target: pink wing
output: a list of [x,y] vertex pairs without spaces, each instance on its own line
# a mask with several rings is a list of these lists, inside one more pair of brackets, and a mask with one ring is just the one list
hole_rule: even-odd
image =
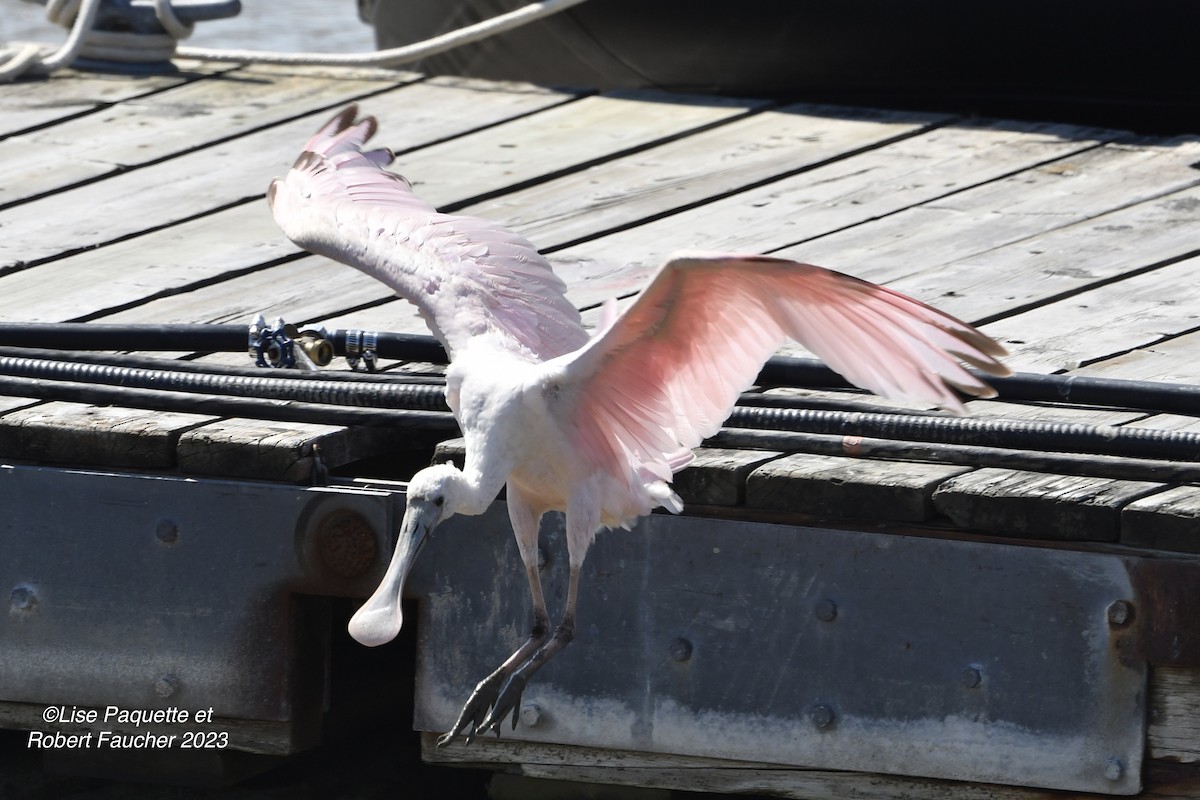
[[565,367],[577,391],[572,430],[580,451],[592,455],[595,464],[636,492],[647,479],[666,480],[687,462],[687,452],[718,431],[741,392],[749,388],[766,359],[789,337],[799,341],[853,383],[887,397],[937,405],[960,414],[965,409],[951,387],[977,397],[994,396],[993,390],[959,365],[958,358],[996,376],[1009,372],[993,358],[1006,352],[997,343],[965,323],[894,291],[834,271],[782,259],[756,255],[686,254],[669,260],[624,314],[590,341]]
[[497,336],[506,350],[525,354],[531,360],[543,360],[574,351],[588,341],[576,308],[564,298],[565,286],[530,242],[490,221],[441,213],[414,195],[407,180],[382,168],[393,160],[387,149],[361,150],[378,126],[371,116],[355,122],[356,108],[353,104],[331,119],[308,143],[286,178],[273,181],[268,196],[276,222],[290,239],[302,247],[350,265],[376,277],[419,308],[428,325],[454,358],[472,337]]

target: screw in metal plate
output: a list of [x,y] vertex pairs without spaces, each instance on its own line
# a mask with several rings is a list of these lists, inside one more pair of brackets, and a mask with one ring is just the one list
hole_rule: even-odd
[[817,602],[814,611],[816,617],[823,622],[831,622],[835,620],[838,612],[837,604],[831,599],[826,598]]
[[1118,781],[1122,778],[1124,770],[1123,764],[1119,758],[1114,756],[1106,759],[1104,766],[1104,776],[1111,781]]
[[537,704],[529,703],[522,706],[519,713],[520,720],[523,725],[529,727],[535,727],[539,725],[542,718],[542,710]]
[[979,669],[972,667],[967,667],[960,674],[960,682],[966,688],[976,688],[982,683],[982,675]]
[[160,677],[155,681],[154,686],[155,694],[163,698],[168,698],[175,694],[178,688],[178,679],[173,675],[168,674]]
[[691,658],[693,651],[693,645],[688,639],[680,637],[671,641],[668,645],[667,650],[670,657],[677,662],[683,662],[687,661]]
[[1107,618],[1111,626],[1122,626],[1127,624],[1131,621],[1133,614],[1133,608],[1131,604],[1124,600],[1118,600],[1109,605],[1107,609]]
[[835,719],[835,713],[828,705],[815,705],[810,711],[810,718],[817,729],[821,730],[828,729],[833,723]]
[[179,528],[177,524],[171,520],[166,519],[158,521],[155,530],[156,539],[165,544],[173,544],[178,540],[179,532]]
[[37,596],[32,589],[26,586],[18,586],[12,590],[10,597],[10,608],[12,612],[32,612],[38,602]]

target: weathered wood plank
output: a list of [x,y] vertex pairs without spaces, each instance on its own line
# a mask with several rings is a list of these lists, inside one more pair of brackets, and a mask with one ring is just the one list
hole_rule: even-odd
[[[741,116],[765,103],[761,101],[667,95],[650,92],[631,91],[586,97],[575,102],[423,149],[397,159],[394,169],[405,175],[423,198],[437,206],[453,204],[595,161],[697,131]],[[381,119],[385,132],[387,122]]]
[[[560,250],[551,259],[565,276],[577,276],[571,296],[579,305],[594,305],[622,287],[627,294],[673,251],[689,248],[759,252],[770,251],[807,241],[1043,163],[1095,147],[1104,133],[1063,126],[971,123],[940,128],[680,213]],[[838,261],[827,265],[854,272],[860,265]],[[791,254],[812,261],[801,247]]]
[[934,490],[945,481],[971,471],[968,467],[910,462],[888,462],[794,453],[770,462],[752,471],[746,480],[746,504],[759,509],[783,511],[825,517],[879,519],[907,522],[928,521],[938,513],[932,501]]
[[[297,248],[283,236],[272,220],[266,202],[240,206],[94,250],[87,250],[43,266],[0,275],[0,319],[35,322],[75,321],[85,319],[243,271],[295,254]],[[340,273],[334,267],[329,274],[334,281]]]
[[1197,247],[1193,231],[1200,222],[1200,188],[1193,187],[1124,207],[1041,234],[892,281],[891,287],[934,303],[948,312],[969,320],[989,319],[1044,303],[1050,299],[1075,293],[1133,271],[1144,269],[1193,253]]
[[52,401],[0,415],[0,455],[18,461],[167,469],[176,465],[175,448],[181,436],[212,421],[214,417],[171,412],[155,412]]
[[10,179],[0,186],[0,203],[6,204],[70,186],[79,182],[202,147],[214,142],[335,105],[418,77],[400,72],[386,85],[376,81],[280,75],[263,68],[246,67],[145,97],[131,99],[93,114],[0,141],[0,160],[9,163]]
[[248,478],[296,483],[318,483],[327,480],[329,471],[348,463],[384,453],[403,450],[407,438],[409,446],[414,446],[421,437],[408,437],[383,429],[348,428],[334,425],[271,422],[245,419],[229,419],[217,421],[189,431],[180,436],[177,448],[178,467],[183,472],[190,474]]
[[965,529],[1012,537],[1074,541],[1118,541],[1121,537],[1121,510],[1139,498],[1158,492],[1164,487],[1158,483],[1048,474],[996,468],[984,468],[947,480],[933,492],[933,505],[957,525]]
[[1197,257],[1111,283],[986,325],[983,330],[1005,344],[1013,354],[1005,362],[1015,369],[1042,372],[1071,369],[1085,362],[1097,360],[1197,328],[1200,324],[1200,283],[1196,279],[1200,261]]
[[713,448],[698,448],[695,452],[696,458],[688,467],[674,477],[673,487],[685,504],[696,504],[726,506],[735,506],[744,504],[746,500],[746,481],[751,471],[784,454],[779,452],[765,451],[749,451]]
[[[639,99],[596,97],[570,104],[571,116],[554,109],[489,129],[484,134],[464,136],[445,146],[435,146],[414,152],[427,169],[412,174],[417,185],[431,179],[441,191],[477,192],[483,188],[523,180],[560,165],[569,165],[573,159],[607,153],[610,148],[625,148],[654,137],[662,137],[741,113],[742,105],[731,103],[684,105],[682,109],[671,107],[669,124],[658,104]],[[153,302],[106,317],[106,321],[186,320],[188,314],[202,313],[212,321],[249,319],[260,310],[270,316],[281,313],[296,322],[335,315],[355,306],[384,299],[391,293],[380,283],[343,268],[328,268],[328,261],[305,259]],[[193,231],[196,236],[188,248],[204,248],[198,235],[226,238],[221,229],[206,225]],[[478,159],[467,180],[461,173],[466,156],[450,157],[461,145]],[[502,160],[488,150],[504,151],[514,140],[522,144]],[[339,274],[339,290],[334,297],[326,290],[331,275]],[[565,148],[563,136],[573,146]],[[451,197],[431,198],[443,202]],[[429,156],[431,150],[442,155]]]
[[1148,697],[1149,703],[1149,724],[1147,734],[1148,754],[1150,758],[1176,760],[1187,763],[1200,762],[1200,670],[1175,667],[1153,667],[1151,674]]
[[[734,794],[753,794],[809,800],[893,800],[900,797],[913,800],[1099,800],[1110,796],[988,784],[976,784],[855,772],[792,769],[774,765],[626,751],[617,751],[480,738],[467,745],[459,739],[438,747],[435,734],[422,734],[422,758],[428,763],[504,769],[529,777]],[[1194,799],[1200,780],[1194,769],[1153,761],[1147,766],[1146,789],[1139,797],[1178,800]]]
[[1121,542],[1133,546],[1196,553],[1200,553],[1200,486],[1179,486],[1138,500],[1125,507],[1121,514]]
[[900,213],[784,250],[778,254],[852,266],[855,274],[873,281],[893,281],[900,276],[925,271],[936,272],[941,265],[979,254],[1100,215],[1106,212],[1200,184],[1200,173],[1190,166],[1200,155],[1200,140],[1182,140],[1167,146],[1156,144],[1107,144],[1020,171],[1008,177],[909,208]]
[[282,315],[285,320],[298,324],[332,315],[360,305],[378,300],[388,294],[388,290],[376,280],[357,270],[322,257],[311,256],[275,266],[264,268],[178,294],[173,294],[104,316],[102,321],[115,323],[194,322],[249,323],[260,312],[269,319]]
[[917,133],[929,125],[947,121],[944,116],[852,109],[801,104],[770,110],[544,183],[466,207],[463,213],[502,220],[545,249],[623,226],[804,169]]
[[[0,266],[26,263],[101,244],[193,217],[221,207],[264,195],[271,179],[288,171],[301,146],[330,115],[324,110],[136,170],[111,176],[100,182],[18,205],[3,211],[3,223],[9,234],[0,241]],[[386,120],[381,144],[403,149],[438,141],[569,100],[571,95],[518,84],[483,84],[478,82],[437,79],[404,86],[372,97],[370,108]],[[348,101],[378,85],[370,81],[359,91],[346,90],[341,101]]]
[[23,408],[27,408],[40,403],[44,401],[36,399],[17,397],[8,397],[0,396],[0,415]]
[[26,79],[13,83],[0,85],[0,138],[35,127],[46,125],[108,105],[170,88],[231,67],[192,65],[198,68],[175,74],[133,76],[66,70],[45,78]]
[[1109,358],[1103,359],[1074,371],[1076,374],[1178,383],[1200,383],[1200,333],[1194,332],[1177,336]]

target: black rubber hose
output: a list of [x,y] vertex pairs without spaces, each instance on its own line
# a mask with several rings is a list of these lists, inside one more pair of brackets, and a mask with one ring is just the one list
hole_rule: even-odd
[[1025,420],[972,418],[786,408],[736,407],[726,422],[728,427],[783,430],[807,433],[876,437],[884,439],[966,444],[1046,451],[1086,453],[1151,458],[1175,458],[1191,461],[1200,450],[1200,433],[1137,427],[1098,426],[1085,424]]
[[259,398],[318,404],[400,409],[447,411],[443,386],[394,382],[353,383],[275,377],[265,374],[255,377],[117,366],[102,364],[0,356],[0,374],[13,376],[180,392]]
[[284,379],[370,383],[401,383],[445,385],[445,377],[439,374],[417,373],[401,371],[381,371],[373,372],[338,370],[271,369],[255,366],[248,361],[246,367],[213,362],[128,354],[56,349],[0,346],[0,356],[128,367],[138,367],[148,369],[238,376],[261,379]]
[[710,446],[737,449],[776,450],[787,453],[799,452],[816,455],[906,461],[916,461],[977,467],[988,467],[1129,480],[1180,483],[1200,481],[1200,462],[1055,452],[1036,452],[1001,447],[879,439],[866,437],[736,428],[725,428],[705,443]]
[[[95,323],[0,323],[0,345],[83,350],[102,350],[239,352],[247,348],[248,327],[228,324],[128,325]],[[1007,377],[979,376],[995,387],[1001,400],[1068,402],[1089,405],[1143,409],[1190,414],[1200,412],[1200,386],[1079,376],[1022,373]],[[760,373],[756,382],[762,386],[790,386],[820,388],[847,388],[851,384],[817,360],[773,356]],[[430,335],[379,332],[373,334],[377,356],[389,360],[447,363],[443,347]],[[338,330],[329,335],[337,355],[346,355],[347,338],[363,341],[363,331]]]
[[459,429],[453,415],[448,412],[423,410],[366,408],[272,399],[178,392],[160,389],[133,388],[37,378],[0,375],[0,395],[207,415],[291,422],[301,422],[339,425],[386,426],[419,434],[458,435]]

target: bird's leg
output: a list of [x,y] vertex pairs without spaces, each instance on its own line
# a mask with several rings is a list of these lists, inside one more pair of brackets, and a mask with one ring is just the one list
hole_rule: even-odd
[[499,732],[499,728],[505,716],[512,713],[512,726],[515,730],[522,695],[528,681],[542,666],[571,642],[575,635],[577,599],[580,573],[583,561],[599,521],[598,514],[573,515],[569,507],[567,518],[567,534],[570,570],[566,606],[562,618],[552,637],[535,651],[531,657],[513,671],[501,690],[488,717],[475,730],[476,735],[491,731]]
[[451,730],[439,737],[438,746],[444,745],[459,734],[466,732],[468,744],[480,731],[482,723],[494,706],[501,689],[515,669],[525,662],[546,643],[550,625],[548,612],[540,580],[537,547],[540,516],[516,494],[510,485],[508,495],[509,513],[530,588],[532,607],[532,627],[528,639],[493,672],[477,684]]

